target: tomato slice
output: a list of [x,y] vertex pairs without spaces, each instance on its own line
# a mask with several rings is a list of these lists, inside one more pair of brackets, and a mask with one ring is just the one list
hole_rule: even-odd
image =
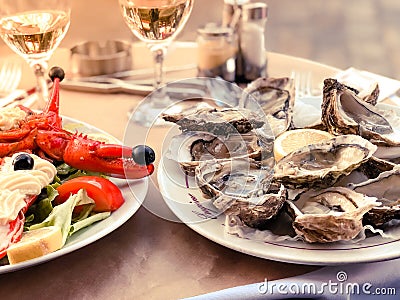
[[114,211],[120,207],[124,203],[124,199],[120,190],[114,183],[107,179],[101,177],[95,176],[82,176],[69,180],[57,187],[59,195],[53,200],[56,205],[60,204],[64,202],[69,198],[71,194],[75,194],[81,189],[86,190],[87,194],[91,198],[95,201],[95,206],[93,211],[98,212]]

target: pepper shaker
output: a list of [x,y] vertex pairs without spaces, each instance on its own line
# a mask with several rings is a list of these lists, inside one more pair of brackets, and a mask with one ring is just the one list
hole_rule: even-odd
[[267,77],[267,58],[265,46],[265,34],[267,19],[268,8],[267,3],[257,2],[245,4],[241,7],[241,16],[238,29],[239,46],[238,53],[236,77],[236,81],[242,83],[248,83],[260,77]]

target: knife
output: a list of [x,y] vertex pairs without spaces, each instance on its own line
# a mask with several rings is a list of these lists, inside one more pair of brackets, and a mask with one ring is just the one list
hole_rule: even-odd
[[[124,78],[129,77],[133,79],[134,78],[146,78],[154,76],[154,68],[144,68],[146,69],[141,69],[122,71],[114,73],[101,75],[91,76],[91,78]],[[187,65],[173,66],[168,66],[164,68],[164,72],[167,73],[171,73],[183,71],[196,70],[197,68],[197,64],[185,64]]]
[[[151,84],[138,84],[137,81],[127,81],[117,78],[101,77],[103,78],[96,77],[92,78],[87,76],[86,78],[64,79],[61,83],[61,87],[70,90],[85,92],[111,93],[125,93],[146,96],[155,90]],[[186,79],[179,81],[170,83],[165,87],[168,95],[175,98],[182,99],[182,97],[188,98],[203,97],[207,94],[207,88],[204,83],[193,78],[194,79]]]
[[153,91],[153,87],[150,85],[140,85],[131,83],[127,83],[122,80],[114,78],[101,78],[103,79],[94,81],[82,79],[64,79],[60,84],[63,89],[85,92],[110,93],[124,93],[140,95],[147,95]]

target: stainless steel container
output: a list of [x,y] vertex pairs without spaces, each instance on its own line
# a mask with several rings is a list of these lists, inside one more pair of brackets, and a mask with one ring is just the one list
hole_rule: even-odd
[[80,76],[92,76],[115,73],[132,69],[132,63],[131,44],[123,41],[116,41],[112,40],[103,42],[99,41],[86,41],[71,48],[71,66],[73,74]]

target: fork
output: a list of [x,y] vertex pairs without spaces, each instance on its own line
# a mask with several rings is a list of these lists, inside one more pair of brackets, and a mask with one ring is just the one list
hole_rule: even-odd
[[22,74],[21,62],[11,61],[6,61],[2,66],[0,70],[0,99],[8,95],[12,92],[16,90],[21,80]]
[[311,84],[312,80],[312,77],[311,72],[306,72],[292,71],[291,77],[294,81],[295,86],[296,96],[300,98],[306,97],[313,96]]
[[292,71],[291,76],[291,77],[294,81],[296,93],[296,97],[303,98],[305,97],[310,98],[320,98],[322,95],[322,86],[316,86],[314,81],[313,80],[312,73],[309,71],[305,71],[301,72],[297,71]]

